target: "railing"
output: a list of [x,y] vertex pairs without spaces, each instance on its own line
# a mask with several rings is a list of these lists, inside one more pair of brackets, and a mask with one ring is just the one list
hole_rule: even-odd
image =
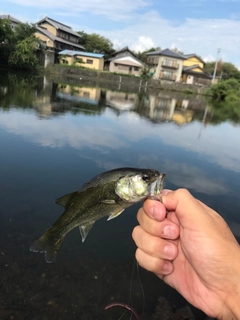
[[176,61],[172,60],[163,60],[162,62],[162,66],[170,68],[178,69],[179,67],[179,65]]

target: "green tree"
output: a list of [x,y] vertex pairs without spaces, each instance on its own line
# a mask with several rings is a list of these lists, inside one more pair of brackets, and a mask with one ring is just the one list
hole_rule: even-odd
[[9,58],[9,65],[13,67],[26,68],[37,68],[38,64],[38,60],[36,56],[36,50],[38,41],[34,35],[31,35],[31,36],[21,41],[15,46],[15,50],[13,51],[12,52]]
[[7,65],[8,63],[8,58],[12,51],[14,46],[14,33],[11,27],[11,24],[9,19],[0,19],[0,64]]
[[221,101],[225,100],[226,101],[240,101],[240,82],[236,79],[230,78],[232,79],[225,80],[213,85],[208,89],[207,94],[211,95],[216,100]]
[[[216,75],[218,76],[222,76],[222,79],[228,79],[232,78],[239,79],[240,81],[240,72],[236,67],[235,65],[229,62],[224,62],[220,61],[219,60],[218,65],[220,64],[220,68],[217,69],[217,71]],[[208,62],[206,63],[204,68],[208,73],[213,75],[215,67],[215,63],[217,62],[212,61],[214,62]]]
[[36,32],[36,28],[34,24],[24,23],[19,23],[15,29],[15,37],[17,41],[21,41],[31,36]]
[[87,52],[104,53],[106,58],[110,57],[115,50],[113,49],[113,45],[111,41],[103,36],[100,35],[95,33],[89,34],[88,34],[83,31],[80,31],[78,32],[81,37],[81,38],[79,42],[82,46],[84,46]]

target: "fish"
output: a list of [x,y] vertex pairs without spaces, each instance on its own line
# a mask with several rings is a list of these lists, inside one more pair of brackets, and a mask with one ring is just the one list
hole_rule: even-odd
[[38,240],[34,241],[29,250],[35,252],[45,253],[45,259],[48,264],[54,261],[60,249],[66,234],[76,227],[79,227],[82,240],[83,243],[96,220],[108,215],[108,221],[118,216],[127,208],[136,203],[149,197],[153,199],[161,196],[165,174],[153,169],[149,169],[131,168],[128,167],[124,168],[119,168],[104,172],[96,176],[86,183],[77,191],[65,195],[56,200],[57,204],[65,208],[64,212],[57,220]]

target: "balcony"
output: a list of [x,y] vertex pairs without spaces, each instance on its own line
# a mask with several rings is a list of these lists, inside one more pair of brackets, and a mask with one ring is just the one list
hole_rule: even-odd
[[178,61],[170,60],[163,60],[162,62],[162,66],[167,68],[178,69],[179,67],[179,63],[176,62]]

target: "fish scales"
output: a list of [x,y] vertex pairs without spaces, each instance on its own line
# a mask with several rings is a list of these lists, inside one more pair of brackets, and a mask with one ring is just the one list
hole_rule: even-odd
[[89,182],[85,183],[80,190],[63,196],[55,201],[66,209],[56,222],[37,240],[31,245],[30,250],[34,252],[45,252],[45,258],[47,262],[52,262],[56,257],[66,234],[74,228],[79,226],[83,242],[96,220],[105,216],[109,216],[108,220],[116,217],[123,212],[126,208],[139,201],[143,200],[149,196],[153,197],[160,194],[163,186],[165,174],[161,174],[157,171],[153,169],[120,168],[105,172],[92,178]]

